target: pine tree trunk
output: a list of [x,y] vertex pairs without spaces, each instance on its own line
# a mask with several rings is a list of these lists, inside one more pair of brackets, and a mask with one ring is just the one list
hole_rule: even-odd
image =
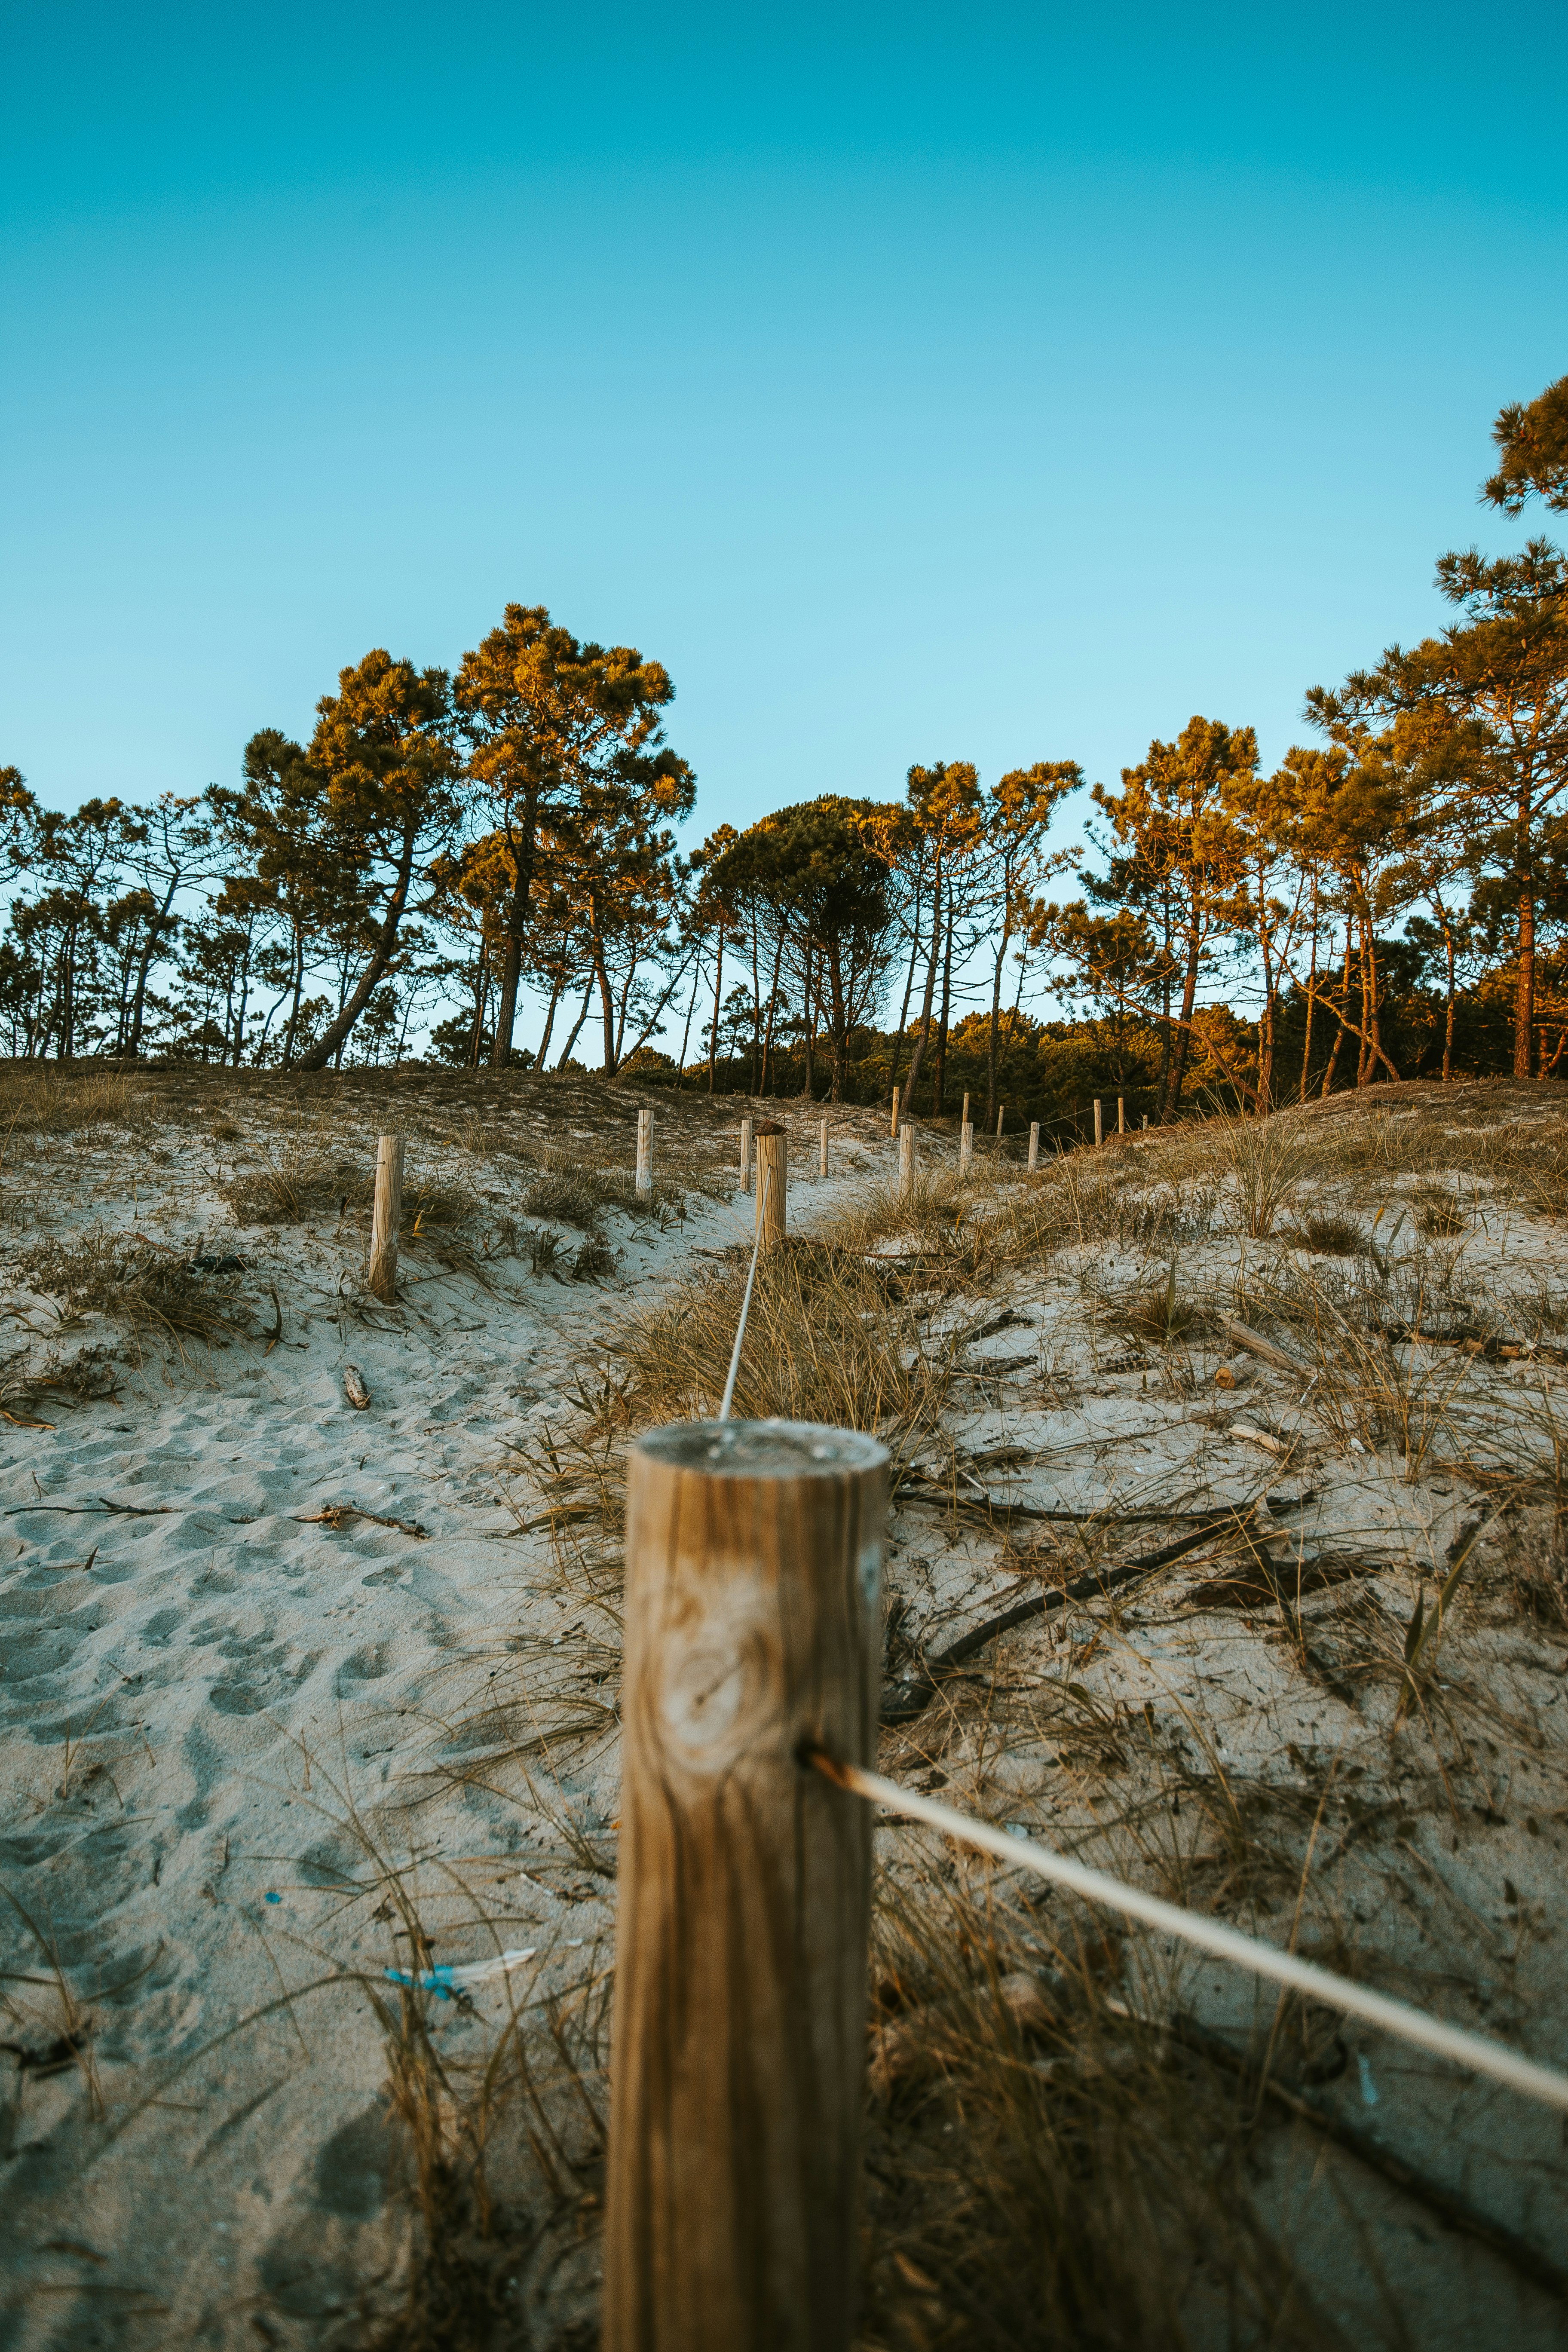
[[1519,962],[1514,1016],[1514,1076],[1527,1079],[1532,1075],[1536,945],[1535,905],[1531,877],[1522,879],[1519,903]]
[[902,1047],[907,1030],[909,1006],[918,963],[920,948],[920,916],[923,891],[917,886],[912,921],[911,950],[899,1023],[895,1036],[889,1088],[898,1086]]
[[535,1064],[536,1071],[543,1072],[556,1013],[564,987],[564,972],[561,971],[555,979],[548,1006],[546,1019]]
[[942,1117],[944,1106],[946,1054],[949,1027],[951,995],[951,973],[954,922],[951,907],[947,921],[944,950],[942,1008],[937,1037],[937,1048],[933,1071],[933,1117]]
[[321,1039],[300,1065],[302,1071],[322,1070],[336,1055],[340,1067],[342,1052],[358,1017],[385,971],[395,951],[398,929],[406,904],[411,879],[416,835],[411,828],[405,835],[393,892],[368,964],[353,993]]
[[1304,1105],[1307,1095],[1316,989],[1316,961],[1319,935],[1319,908],[1317,878],[1314,874],[1312,887],[1312,927],[1305,1031],[1299,1099]]
[[931,950],[928,966],[922,1006],[921,1032],[911,1059],[909,1076],[902,1099],[905,1104],[912,1106],[924,1055],[930,1037],[933,1009],[936,980],[942,943],[942,876],[939,861],[933,877]]
[[994,1126],[996,1108],[1001,979],[1010,931],[1005,927],[994,961],[993,992],[988,1044],[986,1129],[989,1133]]
[[1200,956],[1199,937],[1195,923],[1190,931],[1180,1020],[1173,1034],[1170,1023],[1166,1023],[1167,1034],[1171,1036],[1170,1072],[1167,1095],[1162,1105],[1161,1124],[1172,1123],[1177,1115],[1188,1058]]
[[724,942],[724,928],[721,921],[717,927],[718,937],[713,1011],[708,1072],[708,1091],[710,1097],[715,1093],[715,1077],[720,1030],[721,1001]]
[[525,797],[521,834],[513,835],[508,825],[514,863],[514,886],[507,911],[505,949],[491,1055],[492,1067],[506,1067],[510,1057],[529,904],[535,858],[539,786],[531,783]]

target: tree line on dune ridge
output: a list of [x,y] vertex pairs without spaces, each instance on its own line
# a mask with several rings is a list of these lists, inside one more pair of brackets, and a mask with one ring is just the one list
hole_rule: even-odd
[[[302,1070],[407,1059],[411,1037],[453,1065],[581,1068],[710,1090],[886,1099],[940,1117],[961,1088],[998,1111],[1071,1124],[1096,1092],[1162,1123],[1202,1093],[1245,1109],[1410,1076],[1568,1071],[1568,573],[1563,551],[1537,537],[1515,555],[1444,554],[1436,577],[1455,617],[1440,632],[1305,698],[1316,740],[1265,774],[1252,729],[1199,717],[1092,794],[1085,849],[1052,846],[1053,820],[1086,781],[1073,760],[1039,760],[986,782],[963,760],[912,766],[897,802],[821,794],[680,852],[676,829],[695,807],[694,772],[665,737],[672,679],[635,648],[580,642],[542,607],[514,604],[452,674],[373,650],[321,699],[308,743],[267,727],[247,744],[238,782],[142,806],[95,797],[69,815],[41,807],[15,767],[0,770],[0,872],[10,896],[0,954],[0,1037],[17,1058],[144,1057]],[[1481,497],[1500,511],[1568,510],[1568,376],[1494,422],[1499,463]],[[521,990],[545,1005],[538,1045],[517,1043]],[[1055,995],[1063,1017],[1044,1021],[1026,1007],[1026,987]],[[1080,895],[1058,901],[1050,886],[1076,866]]]

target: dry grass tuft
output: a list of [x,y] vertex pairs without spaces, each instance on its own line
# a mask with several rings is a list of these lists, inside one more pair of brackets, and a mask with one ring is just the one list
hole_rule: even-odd
[[221,1345],[252,1328],[251,1312],[242,1297],[239,1276],[196,1273],[180,1254],[99,1228],[72,1243],[48,1240],[17,1259],[17,1272],[37,1292],[58,1299],[73,1316],[94,1311],[127,1325],[134,1331]]
[[1288,1245],[1316,1255],[1348,1257],[1365,1255],[1368,1240],[1361,1226],[1350,1216],[1330,1211],[1303,1215],[1293,1227],[1281,1230],[1278,1238]]
[[90,1066],[83,1069],[15,1063],[0,1069],[0,1134],[12,1129],[32,1133],[65,1133],[105,1125],[129,1125],[150,1106],[149,1094],[127,1075]]
[[291,1147],[257,1169],[244,1171],[219,1187],[237,1226],[293,1225],[322,1214],[342,1215],[349,1206],[369,1204],[374,1175],[362,1163],[341,1157],[328,1158],[307,1144]]
[[874,2052],[887,2059],[888,2095],[872,2109],[868,2166],[867,2352],[1020,2347],[1184,2347],[1197,2340],[1308,2347],[1332,2341],[1256,2204],[1250,2148],[1257,2120],[1239,2082],[1131,2014],[1119,1993],[1119,1942],[1085,1916],[1043,1917],[978,1877],[934,1870],[881,1882],[873,1934]]
[[[927,1339],[916,1319],[895,1302],[886,1275],[844,1244],[798,1237],[760,1259],[732,1409],[739,1419],[783,1418],[877,1432],[898,1448],[931,1419],[945,1391],[951,1350]],[[748,1269],[744,1254],[737,1251],[734,1261],[690,1286],[680,1298],[630,1319],[611,1341],[608,1353],[626,1370],[616,1412],[636,1427],[712,1415],[720,1406]]]
[[1178,1288],[1176,1262],[1173,1260],[1164,1282],[1129,1290],[1119,1297],[1105,1297],[1101,1310],[1113,1328],[1137,1339],[1163,1347],[1188,1342],[1213,1332],[1216,1327],[1213,1314],[1197,1301],[1182,1295]]

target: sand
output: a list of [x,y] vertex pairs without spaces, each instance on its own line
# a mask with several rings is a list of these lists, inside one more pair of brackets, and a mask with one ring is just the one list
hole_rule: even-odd
[[[385,1971],[531,1956],[430,2013],[452,2080],[481,2060],[511,2014],[602,2022],[613,1964],[618,1633],[613,1595],[573,1565],[574,1528],[550,1476],[552,1436],[584,1425],[611,1319],[749,1236],[752,1205],[725,1181],[726,1117],[691,1129],[683,1215],[605,1217],[616,1262],[601,1284],[560,1282],[507,1249],[466,1272],[410,1247],[395,1309],[366,1297],[361,1224],[235,1228],[221,1183],[274,1141],[258,1106],[226,1162],[208,1139],[143,1127],[41,1143],[12,1235],[7,1308],[30,1366],[100,1346],[117,1350],[113,1394],[0,1426],[4,1878],[13,2081],[4,2145],[8,2285],[0,2346],[360,2344],[396,2294],[407,2255],[406,2145],[388,2119]],[[1201,1556],[1111,1609],[1084,1604],[1006,1638],[960,1688],[885,1738],[881,1769],[1141,1876],[1181,1848],[1191,1900],[1224,1894],[1165,1790],[1246,1786],[1247,1803],[1320,1806],[1314,1905],[1298,1918],[1289,1872],[1248,1896],[1242,1923],[1563,2062],[1563,1646],[1499,1612],[1472,1624],[1452,1670],[1475,1705],[1464,1789],[1391,1729],[1392,1703],[1335,1687],[1350,1605],[1395,1630],[1491,1506],[1436,1460],[1415,1474],[1324,1414],[1321,1394],[1222,1341],[1172,1351],[1126,1337],[1104,1302],[1162,1274],[1169,1255],[1099,1237],[930,1310],[927,1337],[958,1349],[946,1409],[908,1466],[889,1542],[893,1670],[1030,1589],[1070,1520],[1009,1518],[1009,1510],[1115,1516],[1152,1546],[1198,1514],[1258,1507],[1306,1578],[1307,1666],[1275,1608]],[[1381,2340],[1391,2308],[1419,2309],[1424,2344],[1556,2342],[1556,2310],[1510,2268],[1356,2168],[1324,2173],[1319,2143],[1260,2139],[1259,2189],[1352,2340]],[[1562,2263],[1559,2120],[1347,2031],[1336,2097]],[[245,1264],[244,1289],[282,1338],[174,1349],[89,1316],[74,1322],[15,1273],[42,1229],[68,1241],[101,1225]],[[593,2342],[596,2122],[553,2085],[554,2190],[515,2283],[519,2320],[541,2345]],[[1568,1375],[1545,1364],[1476,1364],[1413,1343],[1406,1367],[1479,1448],[1547,1458]],[[1481,1214],[1443,1277],[1518,1303],[1568,1286],[1557,1226],[1503,1210]],[[828,1185],[809,1184],[816,1124],[796,1122],[792,1223],[807,1228],[891,1180],[894,1156],[872,1114],[844,1115]],[[1179,1250],[1184,1287],[1224,1304],[1268,1251],[1228,1227],[1222,1207]],[[1154,1996],[1239,2032],[1261,2013],[1252,1984],[1173,1953]],[[497,1223],[515,1210],[525,1173],[485,1134],[441,1149]],[[884,1862],[920,1853],[919,1832],[883,1828]],[[343,1393],[351,1362],[372,1397],[359,1412]],[[352,1139],[368,1163],[374,1106]]]

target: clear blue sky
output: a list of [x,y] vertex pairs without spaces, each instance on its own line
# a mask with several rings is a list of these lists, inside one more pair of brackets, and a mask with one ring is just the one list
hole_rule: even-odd
[[826,789],[891,796],[911,760],[1076,758],[1104,777],[1196,711],[1258,726],[1270,761],[1299,736],[1302,689],[1433,625],[1432,559],[1445,546],[1523,535],[1475,505],[1494,411],[1568,370],[1567,14],[1560,5],[1210,7],[484,8],[57,8],[13,12],[5,72],[0,751],[50,803],[228,781],[258,725],[308,731],[314,698],[372,645],[451,665],[512,599],[545,604],[577,634],[638,644],[677,678],[670,736],[700,772],[700,830]]

